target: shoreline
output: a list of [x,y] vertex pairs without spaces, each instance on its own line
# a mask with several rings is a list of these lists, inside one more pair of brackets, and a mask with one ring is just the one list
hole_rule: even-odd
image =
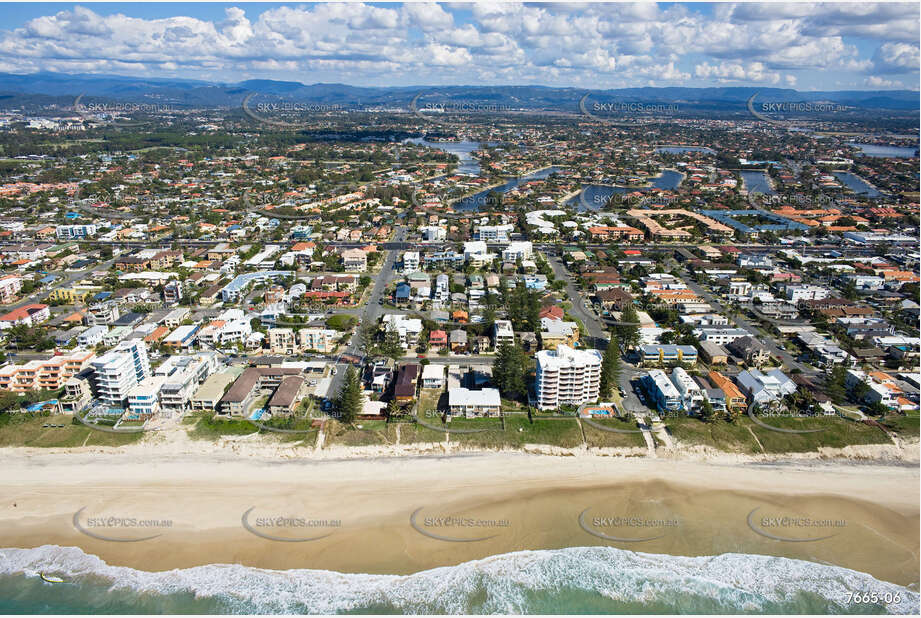
[[[563,457],[513,452],[457,453],[435,457],[361,458],[240,459],[237,453],[137,457],[135,453],[14,453],[4,448],[8,470],[2,482],[0,547],[77,546],[111,564],[158,571],[220,562],[272,569],[313,568],[353,573],[406,574],[514,551],[607,545],[640,552],[684,556],[707,556],[728,553],[764,554],[828,563],[869,573],[879,579],[905,585],[918,583],[918,468],[880,463],[861,465],[839,461],[687,461],[594,455]],[[754,533],[745,516],[759,507],[764,513],[845,519],[847,524],[832,542],[779,542]],[[594,514],[677,520],[679,526],[648,542],[613,542],[597,537],[580,525],[580,511]],[[74,527],[75,517],[87,524],[90,518],[120,517],[173,522],[154,539],[128,543],[92,538]],[[249,532],[245,523],[278,516],[306,517],[341,526],[258,531],[297,538],[324,536],[307,542],[280,542]],[[465,541],[447,542],[418,531],[425,521],[457,515],[487,522],[508,521],[508,527],[425,528],[428,532]],[[150,530],[85,529],[115,536],[146,534]],[[634,538],[643,529],[624,529],[619,535]]]

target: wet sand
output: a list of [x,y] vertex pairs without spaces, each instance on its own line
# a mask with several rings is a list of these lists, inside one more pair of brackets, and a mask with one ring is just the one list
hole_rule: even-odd
[[[0,547],[77,546],[113,564],[153,571],[215,563],[236,563],[273,569],[312,568],[349,572],[404,574],[517,550],[606,545],[642,552],[695,556],[734,552],[782,556],[848,567],[903,586],[918,582],[919,478],[918,467],[836,463],[719,464],[647,459],[614,460],[602,457],[565,458],[509,453],[440,457],[311,461],[242,460],[226,456],[185,456],[148,460],[121,454],[62,454],[6,457],[0,493]],[[116,518],[151,521],[116,526]]]

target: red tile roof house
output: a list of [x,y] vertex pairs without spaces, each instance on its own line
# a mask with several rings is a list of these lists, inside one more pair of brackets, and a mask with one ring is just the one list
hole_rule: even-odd
[[558,306],[547,306],[541,310],[539,314],[539,318],[549,318],[556,321],[562,321],[564,317],[564,312],[562,308]]
[[446,331],[442,330],[434,330],[430,332],[429,343],[429,348],[433,351],[440,351],[446,348],[448,344],[448,336]]
[[48,305],[42,304],[30,304],[14,310],[0,317],[0,330],[5,330],[21,324],[27,326],[32,326],[50,319],[50,310]]

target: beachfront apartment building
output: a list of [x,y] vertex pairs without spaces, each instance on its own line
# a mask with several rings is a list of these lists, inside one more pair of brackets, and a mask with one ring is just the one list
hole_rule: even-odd
[[822,300],[831,297],[831,291],[825,287],[810,285],[788,285],[785,289],[785,293],[788,300],[794,303],[800,303],[812,300]]
[[39,359],[31,360],[21,365],[9,364],[0,367],[0,390],[16,392],[23,392],[31,390],[52,390],[61,388],[68,379],[77,374],[87,367],[95,356],[94,351],[77,350],[67,354],[56,355],[46,359]]
[[22,277],[17,275],[9,274],[0,277],[0,304],[8,304],[14,301],[17,297],[22,288]]
[[716,371],[710,371],[708,375],[709,380],[713,385],[724,393],[726,407],[732,410],[736,410],[745,409],[747,402],[746,397],[736,385],[726,376]]
[[648,372],[645,378],[646,390],[655,403],[658,410],[662,412],[678,411],[683,408],[682,397],[678,390],[665,373],[659,369],[654,369]]
[[725,345],[742,338],[750,336],[750,333],[740,328],[697,328],[694,332],[701,342],[709,342],[718,345]]
[[597,401],[599,394],[602,354],[596,349],[576,350],[564,344],[559,344],[555,350],[543,350],[537,353],[536,394],[538,409],[555,409],[564,404],[577,405],[588,402]]
[[675,367],[672,371],[671,376],[671,380],[681,397],[683,407],[689,414],[701,408],[705,395],[700,387],[687,372],[683,367]]
[[794,393],[797,388],[795,383],[778,369],[772,370],[764,373],[757,369],[751,369],[740,372],[735,378],[742,390],[750,397],[753,402],[760,404],[767,404],[778,401],[786,395]]
[[122,342],[113,350],[93,360],[90,364],[94,371],[93,377],[95,384],[96,396],[102,403],[114,407],[122,407],[126,401],[130,391],[152,374],[145,344],[141,339],[133,339]]

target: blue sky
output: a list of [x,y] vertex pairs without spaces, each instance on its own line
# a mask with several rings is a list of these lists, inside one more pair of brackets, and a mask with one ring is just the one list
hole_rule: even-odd
[[549,4],[489,3],[479,4],[447,3],[392,4],[178,3],[0,4],[0,72],[27,73],[42,71],[190,78],[229,82],[255,78],[371,85],[530,84],[582,87],[683,86],[740,86],[789,87],[801,90],[866,89],[919,89],[919,9],[917,3],[730,4]]

